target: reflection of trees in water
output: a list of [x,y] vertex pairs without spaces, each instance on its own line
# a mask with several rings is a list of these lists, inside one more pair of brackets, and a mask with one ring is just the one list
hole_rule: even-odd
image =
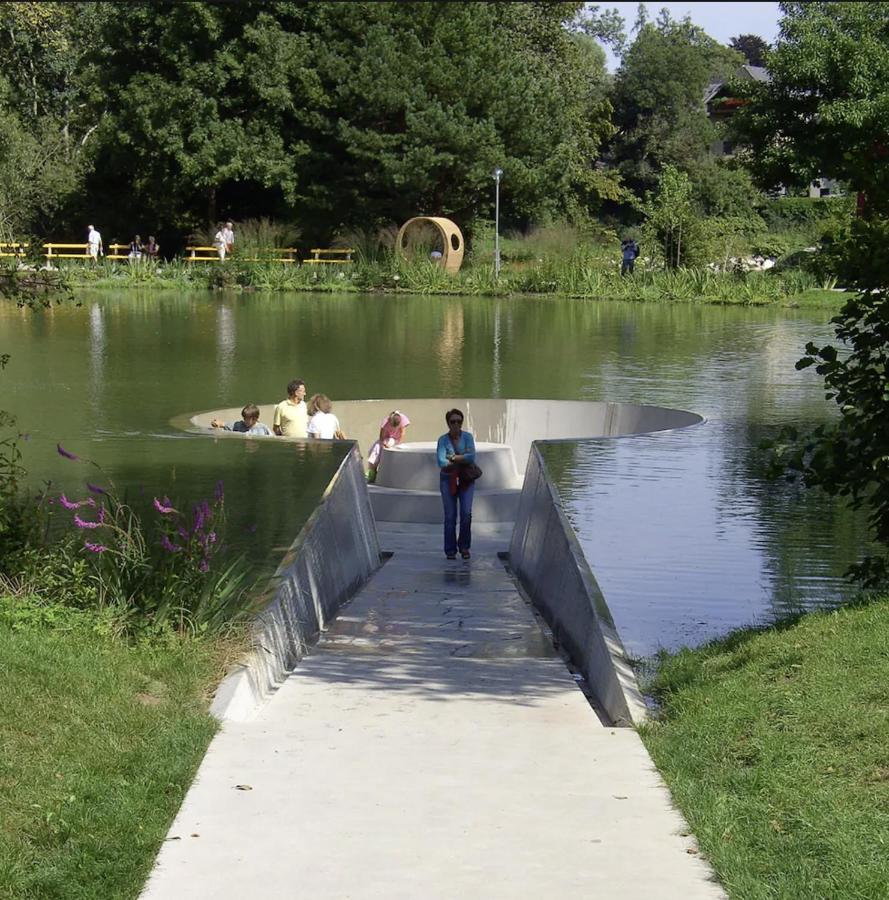
[[446,307],[441,329],[435,350],[438,363],[439,394],[443,396],[456,395],[464,392],[463,381],[464,319],[463,317],[463,304],[453,304]]
[[763,440],[777,436],[779,425],[738,424],[724,427],[719,478],[714,478],[718,515],[723,519],[744,514],[753,520],[756,544],[763,557],[763,574],[768,583],[772,613],[777,617],[815,606],[841,602],[855,594],[856,589],[842,578],[848,566],[862,556],[870,542],[865,512],[851,510],[845,501],[782,479],[772,480],[766,474],[766,452],[758,447]]

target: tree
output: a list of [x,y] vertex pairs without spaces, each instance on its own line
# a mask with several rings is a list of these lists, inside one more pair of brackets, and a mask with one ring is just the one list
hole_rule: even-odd
[[742,55],[749,65],[762,67],[766,66],[766,55],[769,50],[769,45],[764,39],[756,35],[748,34],[743,34],[730,39],[729,47]]
[[[784,434],[777,444],[777,460],[803,475],[804,481],[869,509],[874,535],[884,548],[889,547],[889,416],[889,261],[885,252],[889,237],[889,6],[882,3],[811,3],[782,3],[781,34],[769,61],[772,82],[751,87],[749,104],[738,118],[752,147],[755,172],[767,183],[803,181],[823,172],[846,181],[866,198],[863,214],[850,223],[833,250],[839,276],[858,292],[833,320],[839,346],[809,344],[797,368],[813,366],[824,377],[827,394],[838,406],[838,420],[800,439],[794,431]],[[886,552],[855,567],[853,572],[868,584],[885,578],[889,569]]]
[[103,111],[94,70],[86,60],[94,47],[97,25],[105,14],[104,5],[88,3],[24,2],[0,6],[0,206],[0,214],[17,233],[46,229],[64,203],[80,189],[84,175],[91,165],[92,140]]
[[660,176],[656,193],[649,192],[643,208],[646,218],[644,229],[646,243],[656,249],[668,268],[678,268],[688,263],[700,243],[699,215],[694,205],[692,184],[687,174],[672,166],[666,166]]
[[624,55],[615,80],[613,99],[615,124],[618,129],[610,151],[628,185],[639,195],[654,187],[660,172],[669,164],[691,173],[707,160],[710,145],[717,134],[707,117],[703,101],[707,85],[716,79],[729,77],[743,61],[740,55],[719,44],[687,18],[675,22],[664,9],[656,23],[642,21],[635,39]]
[[125,184],[136,203],[161,222],[184,228],[201,225],[218,214],[299,216],[306,234],[406,217],[417,212],[453,214],[463,219],[490,212],[490,173],[496,165],[504,170],[502,201],[507,215],[520,219],[559,214],[577,216],[617,190],[615,177],[595,166],[600,147],[611,131],[603,55],[590,36],[619,40],[615,18],[577,3],[452,4],[445,14],[433,3],[248,3],[135,4],[105,23],[97,59],[108,84],[108,113],[101,130],[101,156],[91,188],[103,192],[110,208]]

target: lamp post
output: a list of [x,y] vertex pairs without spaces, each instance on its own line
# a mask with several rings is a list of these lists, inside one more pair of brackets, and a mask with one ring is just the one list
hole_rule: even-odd
[[493,177],[495,180],[495,277],[499,279],[501,264],[500,256],[499,233],[499,195],[500,179],[503,173],[502,169],[498,167],[493,171]]

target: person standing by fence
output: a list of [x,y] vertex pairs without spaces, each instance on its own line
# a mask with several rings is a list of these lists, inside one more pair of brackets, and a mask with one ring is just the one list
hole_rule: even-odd
[[91,223],[88,227],[87,247],[89,255],[95,263],[99,256],[104,255],[104,251],[101,234]]

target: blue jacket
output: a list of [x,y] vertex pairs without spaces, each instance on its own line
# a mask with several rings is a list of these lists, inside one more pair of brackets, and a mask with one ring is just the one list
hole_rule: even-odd
[[440,468],[447,466],[449,463],[447,456],[448,451],[452,451],[465,456],[465,462],[474,462],[476,449],[473,435],[467,431],[462,431],[460,437],[456,442],[456,450],[450,439],[449,433],[446,433],[439,438],[437,444],[437,454],[438,464]]

